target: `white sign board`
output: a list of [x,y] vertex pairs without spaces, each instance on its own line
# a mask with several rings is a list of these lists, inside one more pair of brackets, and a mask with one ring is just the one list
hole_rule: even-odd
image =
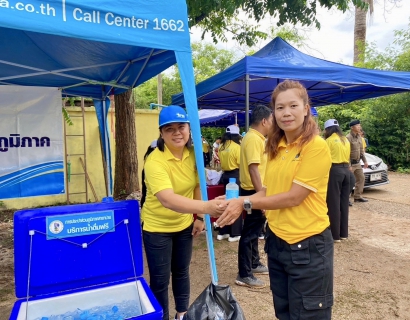
[[5,199],[60,194],[65,192],[64,177],[62,117],[62,104],[61,91],[55,88],[14,86],[0,86],[0,199]]

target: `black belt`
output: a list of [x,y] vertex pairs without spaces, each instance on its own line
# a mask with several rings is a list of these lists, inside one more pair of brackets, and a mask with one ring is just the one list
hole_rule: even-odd
[[358,160],[351,160],[351,164],[359,164],[360,163],[360,159]]
[[332,163],[332,166],[335,167],[349,167],[349,164],[347,163]]

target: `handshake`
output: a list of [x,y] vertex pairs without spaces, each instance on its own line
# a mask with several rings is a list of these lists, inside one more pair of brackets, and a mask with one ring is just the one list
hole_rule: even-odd
[[224,226],[233,224],[236,220],[241,214],[243,210],[243,204],[244,200],[243,198],[239,198],[227,200],[225,199],[225,195],[216,198],[212,200],[205,202],[205,213],[206,213],[213,217],[218,217],[216,224],[220,227],[224,227]]

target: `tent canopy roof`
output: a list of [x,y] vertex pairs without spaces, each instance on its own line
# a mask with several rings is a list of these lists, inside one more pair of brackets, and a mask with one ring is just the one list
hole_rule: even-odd
[[[141,84],[176,63],[174,51],[100,42],[65,37],[10,29],[0,28],[0,42],[14,44],[0,51],[1,68],[0,77],[0,83],[5,84],[33,86],[58,87],[62,89],[63,96],[80,96],[101,99],[108,94],[118,94]],[[105,86],[103,94],[101,86]]]
[[191,52],[186,7],[184,0],[168,1],[156,0],[144,1],[122,0],[114,2],[97,0],[88,0],[85,4],[83,0],[50,1],[46,6],[39,0],[32,0],[29,5],[16,4],[15,7],[2,7],[0,14],[0,43],[4,44],[0,53],[0,85],[16,85],[58,87],[62,89],[63,95],[91,97],[97,99],[104,99],[108,94],[120,93],[140,84],[176,63],[175,52]]
[[[282,39],[277,37],[252,56],[247,56],[222,72],[200,83],[196,87],[199,107],[205,109],[217,109],[238,110],[245,109],[245,97],[246,79],[249,78],[249,102],[251,107],[260,104],[270,104],[272,90],[281,82],[287,79],[300,81],[307,88],[312,106],[320,106],[332,104],[342,104],[356,100],[372,98],[395,93],[410,91],[410,72],[398,72],[363,69],[319,59],[303,53],[294,48]],[[171,103],[184,106],[184,97],[181,93],[173,96]]]

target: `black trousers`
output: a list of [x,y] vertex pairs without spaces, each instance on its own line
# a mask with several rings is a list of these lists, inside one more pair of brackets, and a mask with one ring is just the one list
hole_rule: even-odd
[[[243,219],[241,214],[237,219],[232,225],[228,225],[224,227],[219,229],[219,234],[222,235],[228,234],[232,237],[241,236],[243,224]],[[236,170],[228,171],[224,171],[223,176],[222,174],[221,180],[225,187],[229,182],[229,178],[236,178],[236,182],[239,186],[239,169],[234,169]]]
[[210,158],[209,153],[207,153],[203,152],[204,165],[207,166],[209,166],[210,162]]
[[[258,237],[262,230],[266,219],[264,215],[261,210],[252,210],[252,214],[246,214],[244,221],[241,237],[238,247],[238,264],[239,274],[241,278],[248,277],[252,275],[252,268],[256,268],[260,263],[260,259],[258,247]],[[240,187],[240,196],[249,196],[255,193],[255,190],[245,190]]]
[[272,292],[276,318],[280,320],[327,320],[331,319],[331,308],[333,304],[333,258],[334,250],[331,232],[328,228],[321,233],[305,239],[295,244],[289,244],[275,235],[268,227],[265,242],[265,251],[268,257],[268,263],[270,283],[270,288]]
[[350,180],[350,190],[351,194],[353,192],[356,181],[355,177],[353,172],[349,170]]
[[326,200],[328,209],[328,213],[332,235],[334,240],[340,240],[340,237],[347,238],[348,236],[348,226],[349,204],[349,197],[351,189],[350,186],[350,172],[348,164],[333,164],[330,170],[329,177],[327,195]]
[[169,320],[169,310],[168,289],[170,277],[172,272],[172,289],[174,297],[176,310],[178,312],[183,312],[187,311],[189,305],[190,291],[190,283],[189,270],[192,254],[192,247],[193,239],[192,234],[193,224],[191,226],[179,232],[167,233],[160,233],[143,231],[143,238],[149,271],[150,277],[150,287],[153,293],[163,310],[163,320]]

